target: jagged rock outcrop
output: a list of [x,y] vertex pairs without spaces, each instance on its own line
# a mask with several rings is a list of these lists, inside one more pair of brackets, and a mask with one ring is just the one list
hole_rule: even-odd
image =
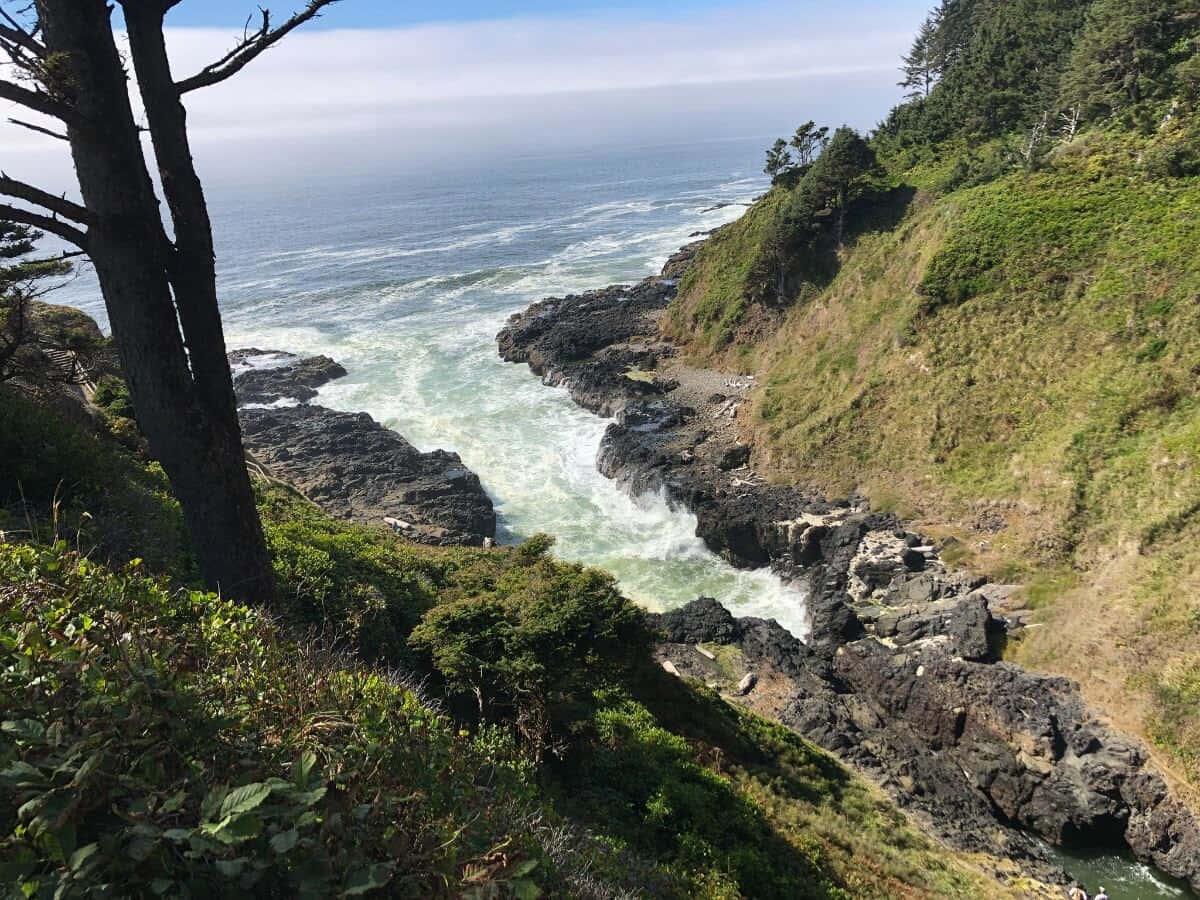
[[228,356],[235,370],[235,389],[239,405],[276,403],[282,399],[305,403],[317,396],[317,389],[329,382],[348,374],[343,366],[327,356],[302,357],[279,351],[265,351],[254,348],[232,351]]
[[[251,349],[230,352],[245,450],[268,474],[289,484],[332,515],[363,524],[388,526],[412,541],[438,545],[480,545],[495,537],[496,519],[493,505],[476,475],[465,466],[457,454],[443,450],[421,453],[400,435],[382,426],[365,413],[346,413],[308,404],[322,385],[347,373],[340,364],[326,356],[301,358],[289,353]],[[263,406],[289,400],[294,406]]]
[[496,522],[493,507],[477,476],[464,465],[457,454],[441,450],[421,454],[400,435],[380,425],[365,413],[343,413],[316,406],[305,405],[287,408],[244,409],[240,412],[246,449],[275,476],[285,481],[333,515],[365,524],[390,525],[411,540],[438,545],[464,544],[479,545],[494,537]]
[[[924,550],[924,570],[914,574],[904,552],[915,543],[896,529],[873,530],[870,516],[849,513],[842,522],[816,522],[793,534],[809,561],[792,574],[817,577],[812,639],[805,645],[772,620],[736,619],[713,600],[703,598],[681,609],[651,617],[666,639],[659,652],[681,675],[699,678],[800,733],[875,778],[902,805],[953,846],[1033,861],[1033,870],[1046,877],[1045,854],[1030,832],[1062,846],[1128,846],[1138,857],[1200,889],[1200,823],[1153,769],[1142,745],[1102,723],[1071,681],[996,661],[996,650],[1008,635],[1024,626],[1011,590],[947,571],[934,552]],[[723,670],[695,647],[706,642],[738,648],[743,665],[734,671]],[[819,592],[839,568],[858,591]],[[745,672],[773,686],[769,692],[739,690]],[[893,571],[890,581],[872,586],[852,573]],[[823,528],[817,541],[804,544],[806,533]],[[822,611],[836,603],[840,616]]]
[[[799,486],[771,485],[754,472],[754,448],[744,443],[735,418],[753,378],[689,369],[660,337],[657,323],[690,259],[692,248],[642,284],[544,301],[513,317],[497,338],[503,358],[526,363],[549,384],[565,384],[579,405],[614,419],[602,441],[596,465],[635,493],[657,491],[697,515],[697,535],[735,566],[769,566],[806,589],[811,634],[804,644],[772,620],[736,619],[711,598],[652,618],[665,637],[658,653],[668,671],[704,681],[813,740],[879,782],[934,832],[957,847],[1020,859],[1044,878],[1050,873],[1044,851],[1031,833],[1061,845],[1128,846],[1136,855],[1200,889],[1200,831],[1191,811],[1171,795],[1141,746],[1104,725],[1082,699],[1076,684],[997,661],[1006,641],[1030,623],[1017,588],[947,570],[935,546],[904,529],[894,516],[872,513],[856,498],[831,502]],[[697,645],[708,643],[735,648],[742,664],[732,671],[720,655]]]

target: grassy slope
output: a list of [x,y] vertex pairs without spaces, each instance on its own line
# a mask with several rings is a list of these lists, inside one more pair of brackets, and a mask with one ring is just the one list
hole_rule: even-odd
[[[150,577],[151,559],[123,566],[134,548],[82,539],[113,563],[113,569],[81,559],[62,541],[53,547],[0,543],[0,866],[5,884],[24,882],[35,895],[82,896],[110,881],[183,895],[241,895],[267,883],[323,897],[378,881],[389,895],[532,896],[535,884],[548,896],[614,896],[613,890],[668,897],[962,897],[1005,893],[975,865],[922,837],[880,793],[795,736],[647,665],[628,683],[599,686],[563,760],[538,767],[503,724],[472,728],[430,709],[391,673],[420,665],[406,634],[429,608],[507,586],[520,593],[524,572],[547,574],[516,550],[432,549],[404,544],[388,532],[335,522],[293,494],[271,488],[259,498],[282,589],[282,604],[267,614],[188,589],[192,569],[171,580]],[[59,534],[75,539],[78,523],[103,530],[104,520],[80,517],[103,499],[115,522],[141,514],[166,536],[152,557],[172,569],[179,511],[162,492],[112,490],[121,483],[159,485],[158,478],[110,441],[86,436],[0,391],[0,414],[22,424],[25,442],[7,445],[0,486],[16,497],[15,476],[41,478],[23,505],[32,517],[60,484]],[[226,788],[247,786],[247,809],[221,813]],[[151,542],[152,533],[131,531],[119,537]]]
[[[1013,655],[1022,662],[1074,676],[1125,727],[1151,736],[1181,774],[1200,785],[1200,681],[1197,514],[1200,509],[1200,255],[1200,179],[1150,179],[1137,166],[1141,148],[1130,140],[1093,135],[1065,149],[1046,172],[1013,174],[992,183],[943,195],[924,190],[896,228],[862,234],[843,253],[839,276],[815,299],[796,305],[773,336],[742,352],[763,375],[754,410],[747,421],[776,472],[840,493],[858,488],[879,506],[924,523],[927,531],[961,539],[950,556],[998,578],[1026,581],[1048,627],[1033,630]],[[717,302],[723,294],[691,284],[674,316]],[[729,232],[719,257],[753,253],[753,227]],[[934,186],[944,171],[909,172],[917,186]],[[702,333],[691,349],[712,356],[714,344]],[[700,272],[713,267],[702,253]]]

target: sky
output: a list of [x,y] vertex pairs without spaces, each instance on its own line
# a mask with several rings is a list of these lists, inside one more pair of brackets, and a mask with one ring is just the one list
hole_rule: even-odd
[[[354,173],[486,164],[509,155],[574,152],[588,147],[692,142],[761,135],[765,145],[807,119],[871,129],[900,98],[896,65],[931,0],[863,0],[730,3],[726,0],[664,0],[608,3],[540,0],[339,0],[316,21],[295,32],[227,83],[187,95],[190,135],[202,177],[228,180],[247,177],[290,179],[333,170]],[[190,74],[234,45],[254,4],[243,0],[184,0],[167,16],[168,42],[177,78]],[[72,192],[73,180],[65,145],[12,126],[0,124],[0,165],[9,175]],[[292,10],[273,2],[276,21]],[[0,107],[0,122],[11,112]]]

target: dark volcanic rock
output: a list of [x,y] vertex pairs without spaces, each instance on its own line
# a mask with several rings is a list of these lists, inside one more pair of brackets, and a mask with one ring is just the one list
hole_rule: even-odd
[[493,507],[477,476],[464,466],[457,454],[441,450],[422,454],[398,434],[376,423],[369,415],[338,412],[314,405],[286,408],[241,410],[244,444],[257,461],[333,515],[366,524],[385,525],[385,520],[409,539],[437,545],[462,544],[478,545],[495,535],[496,522]]
[[[848,501],[831,503],[800,487],[769,484],[753,472],[751,448],[740,441],[734,419],[747,385],[734,378],[707,378],[677,364],[666,373],[694,379],[688,401],[672,382],[644,379],[675,351],[659,339],[657,322],[690,258],[686,254],[660,276],[636,285],[541,302],[512,319],[497,338],[503,358],[527,364],[549,384],[565,384],[580,406],[615,418],[602,439],[597,468],[637,493],[656,491],[697,515],[697,535],[734,566],[769,566],[806,588],[811,635],[804,644],[772,620],[736,619],[710,598],[651,619],[666,639],[658,650],[678,673],[696,672],[697,642],[736,645],[760,686],[739,701],[772,703],[763,710],[871,776],[940,836],[955,846],[1027,860],[1045,860],[1045,853],[1029,831],[1055,842],[1101,846],[1124,842],[1141,858],[1200,887],[1200,841],[1194,816],[1169,793],[1137,745],[1097,721],[1072,683],[995,661],[995,650],[1031,616],[1012,586],[996,585],[946,570],[933,546],[906,531],[893,516],[872,513]],[[791,694],[778,703],[779,679]]]
[[[667,657],[700,642],[726,643],[740,648],[748,671],[781,675],[790,683],[790,696],[774,709],[780,721],[878,780],[901,805],[923,819],[929,828],[955,847],[1045,863],[1045,853],[1029,832],[1061,845],[1107,846],[1125,842],[1140,858],[1200,888],[1200,832],[1194,815],[1169,794],[1163,780],[1150,770],[1142,747],[1101,723],[1081,699],[1076,685],[1064,679],[1031,673],[1011,664],[978,662],[959,657],[962,645],[986,655],[982,629],[987,607],[979,593],[957,608],[964,621],[951,617],[950,640],[937,634],[898,650],[870,636],[844,643],[828,657],[803,644],[773,621],[734,618],[713,601],[704,599],[651,619],[670,642]],[[1038,862],[1031,869],[1045,877],[1049,868]],[[732,682],[724,688],[731,697],[738,693]]]
[[[242,369],[235,374],[234,385],[239,406],[250,404],[270,404],[285,399],[305,403],[317,396],[317,389],[332,380],[346,376],[346,370],[338,363],[325,355],[303,358],[278,351],[265,351],[251,348],[233,351],[229,354],[230,364]],[[269,366],[241,368],[254,359],[263,357],[270,358],[276,364]]]

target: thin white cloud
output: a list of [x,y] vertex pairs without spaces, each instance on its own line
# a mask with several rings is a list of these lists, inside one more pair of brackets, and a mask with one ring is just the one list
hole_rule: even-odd
[[[303,155],[306,148],[362,156],[362,137],[388,138],[390,154],[432,152],[437,143],[484,127],[479,137],[499,145],[534,144],[544,132],[563,142],[563,128],[588,127],[588,109],[596,110],[591,130],[636,129],[653,118],[688,113],[711,127],[725,114],[744,129],[771,112],[763,98],[782,103],[809,88],[814,107],[846,111],[834,120],[858,122],[864,114],[877,115],[893,97],[895,59],[910,37],[912,9],[875,13],[865,28],[860,22],[868,4],[849,0],[840,9],[818,13],[794,7],[731,8],[691,22],[615,22],[609,19],[535,19],[423,26],[393,30],[299,31],[227,83],[188,95],[189,127],[200,156],[213,164],[233,162],[251,146],[273,142],[284,153]],[[177,76],[185,76],[225,52],[235,37],[228,30],[173,29],[167,36]],[[0,129],[0,159],[38,166],[46,164],[46,139],[5,126]],[[788,108],[781,122],[804,114]]]

